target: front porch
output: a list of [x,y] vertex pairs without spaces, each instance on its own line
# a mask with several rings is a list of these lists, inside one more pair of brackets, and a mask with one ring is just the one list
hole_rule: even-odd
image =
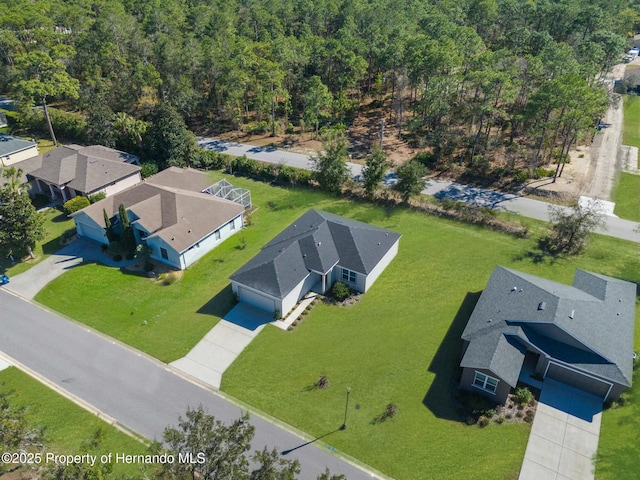
[[542,390],[543,379],[541,375],[535,373],[536,368],[540,355],[533,352],[527,352],[525,356],[518,380],[519,382],[539,390]]

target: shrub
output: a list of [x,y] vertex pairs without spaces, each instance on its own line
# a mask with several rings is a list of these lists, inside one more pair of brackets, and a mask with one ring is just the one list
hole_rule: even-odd
[[90,201],[86,197],[78,196],[71,199],[64,203],[63,208],[65,215],[70,215],[90,205]]
[[495,421],[497,424],[501,424],[504,423],[505,419],[505,417],[500,416],[496,418]]
[[513,418],[513,414],[509,413],[507,413],[504,418],[507,418],[505,419],[509,420]]
[[335,282],[331,289],[330,294],[335,300],[342,302],[351,295],[351,289],[347,285],[342,282]]
[[533,422],[534,416],[535,416],[535,412],[532,410],[528,410],[525,415],[525,416],[524,420],[529,423]]
[[315,384],[315,387],[321,389],[325,389],[329,387],[330,383],[327,376],[325,374],[321,374]]
[[281,314],[280,310],[275,310],[274,313],[274,319],[276,319],[277,320],[282,318],[282,314]]
[[88,197],[91,204],[93,204],[106,198],[106,193],[104,192],[100,192],[94,195],[91,195]]
[[490,419],[484,416],[481,416],[478,420],[477,425],[482,428],[483,428],[489,425],[490,421]]
[[177,281],[179,277],[179,276],[178,272],[168,272],[160,275],[160,280],[162,285],[167,286],[171,285]]
[[398,413],[399,410],[397,405],[394,403],[390,403],[386,405],[385,410],[382,417],[382,420],[390,419],[395,417]]
[[523,417],[523,413],[521,411],[517,411],[515,415],[516,415],[517,418],[521,418]]
[[485,415],[490,418],[491,418],[496,415],[496,410],[492,408],[491,409],[487,409],[485,412]]
[[123,255],[117,254],[113,256],[113,260],[117,262],[121,261],[123,257],[121,256]]
[[528,388],[524,387],[516,388],[514,397],[516,402],[523,407],[527,405],[532,405],[534,401],[534,396],[532,392]]
[[539,178],[552,177],[556,174],[554,169],[550,169],[540,168],[540,167],[535,169],[535,178]]
[[524,170],[520,170],[515,174],[514,179],[515,181],[519,183],[523,183],[524,182],[530,178],[530,175],[528,171]]
[[140,171],[142,178],[146,178],[158,173],[158,167],[156,164],[152,163],[141,163],[140,168],[141,166],[141,171]]

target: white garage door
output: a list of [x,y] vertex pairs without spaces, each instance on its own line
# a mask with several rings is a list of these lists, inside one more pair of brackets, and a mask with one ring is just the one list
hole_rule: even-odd
[[81,236],[92,239],[101,243],[105,241],[105,234],[103,229],[99,228],[80,222],[76,222],[77,233]]
[[239,286],[238,291],[238,297],[240,301],[250,304],[260,309],[270,312],[274,312],[276,308],[275,303],[273,299]]

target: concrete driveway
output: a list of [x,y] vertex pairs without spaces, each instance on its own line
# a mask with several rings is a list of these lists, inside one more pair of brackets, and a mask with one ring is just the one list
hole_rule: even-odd
[[114,267],[121,267],[134,262],[136,260],[116,262],[102,253],[100,246],[96,242],[79,238],[23,273],[12,277],[9,284],[3,287],[27,299],[33,299],[38,292],[50,282],[70,269],[87,262],[95,262]]
[[549,379],[545,379],[520,474],[519,480],[584,480],[593,479],[595,468],[593,460],[597,451],[601,422],[602,400],[598,397]]
[[255,338],[265,325],[273,321],[273,315],[246,304],[239,303],[226,314],[220,321],[186,356],[171,363],[172,366],[189,375],[209,385],[219,389],[221,384],[223,374],[244,349]]

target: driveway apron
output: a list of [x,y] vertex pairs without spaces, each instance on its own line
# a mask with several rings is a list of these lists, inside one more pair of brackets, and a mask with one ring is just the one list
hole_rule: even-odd
[[545,379],[520,474],[519,480],[593,480],[595,467],[593,461],[598,445],[601,421],[602,399],[598,397],[553,380]]

